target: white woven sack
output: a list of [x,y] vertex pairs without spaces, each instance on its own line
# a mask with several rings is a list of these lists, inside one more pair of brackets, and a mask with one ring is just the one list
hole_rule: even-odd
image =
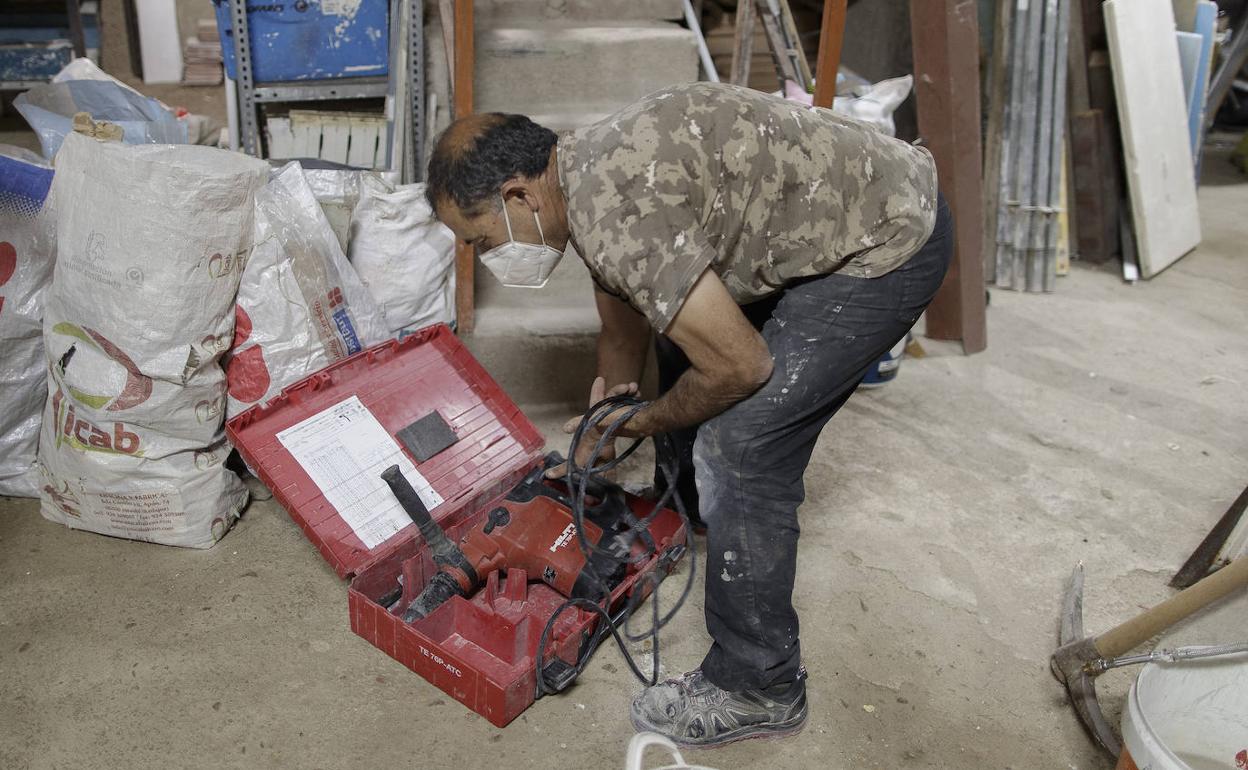
[[227,415],[231,417],[254,405],[267,403],[285,387],[336,361],[390,337],[383,316],[342,251],[338,241],[299,164],[289,162],[256,196],[255,247],[244,271],[238,297],[236,332],[226,366],[229,388]]
[[41,418],[46,397],[46,366],[42,335],[44,297],[55,259],[52,209],[45,201],[52,172],[40,159],[33,162],[27,153],[15,153],[7,146],[0,146],[0,495],[38,497],[38,475],[35,464]]
[[52,199],[75,204],[58,206],[57,259],[42,326],[48,362],[48,399],[40,438],[41,512],[49,519],[102,534],[205,549],[226,533],[247,500],[247,493],[237,476],[222,466],[230,448],[224,436],[225,376],[219,362],[233,335],[233,303],[251,243],[254,195],[267,176],[266,164],[239,154],[200,146],[108,144],[71,133],[59,150]]
[[426,198],[424,184],[392,185],[374,174],[363,174],[360,183],[360,198],[351,221],[350,260],[384,313],[389,330],[396,334],[421,328],[439,322],[451,324],[454,320],[454,233],[434,217]]

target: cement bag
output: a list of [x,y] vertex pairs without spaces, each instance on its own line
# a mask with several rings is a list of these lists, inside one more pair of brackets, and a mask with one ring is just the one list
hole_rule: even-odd
[[454,233],[435,218],[426,198],[424,184],[393,185],[372,174],[364,174],[360,184],[360,198],[351,223],[350,260],[384,313],[388,328],[393,333],[411,331],[439,322],[454,323]]
[[226,367],[229,389],[227,415],[231,417],[256,403],[266,403],[285,387],[336,361],[389,338],[383,316],[347,260],[298,163],[286,165],[256,196],[254,249],[244,271],[238,296],[236,331]]
[[45,203],[54,172],[45,165],[11,157],[0,148],[0,495],[38,497],[38,476],[35,465],[41,419],[46,396],[45,363],[42,329],[44,297],[52,272],[55,255],[50,208]]
[[268,176],[264,162],[208,147],[103,143],[70,133],[59,151],[52,200],[75,203],[58,206],[57,259],[43,323],[48,369],[48,397],[39,445],[42,514],[69,526],[115,536],[190,547],[208,548],[229,529],[248,498],[244,485],[223,464],[230,450],[223,432],[226,381],[219,361],[233,336],[234,300],[251,242],[255,192]]

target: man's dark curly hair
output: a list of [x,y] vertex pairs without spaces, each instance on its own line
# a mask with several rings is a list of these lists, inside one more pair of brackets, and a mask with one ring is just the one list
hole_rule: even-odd
[[557,134],[520,114],[489,113],[477,117],[475,136],[464,136],[468,129],[454,124],[439,137],[428,166],[426,196],[435,209],[440,202],[453,201],[463,212],[471,212],[497,195],[504,182],[514,177],[534,178],[547,168],[551,150],[557,142]]

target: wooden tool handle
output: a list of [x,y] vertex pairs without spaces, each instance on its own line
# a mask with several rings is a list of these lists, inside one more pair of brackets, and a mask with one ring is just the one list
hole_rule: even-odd
[[1248,555],[1238,559],[1197,583],[1132,619],[1096,637],[1095,642],[1096,649],[1102,657],[1111,658],[1124,654],[1186,617],[1238,589],[1248,586]]

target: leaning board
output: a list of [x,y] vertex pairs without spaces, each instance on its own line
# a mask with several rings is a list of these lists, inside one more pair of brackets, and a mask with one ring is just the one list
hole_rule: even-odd
[[1108,35],[1132,213],[1142,277],[1147,278],[1157,274],[1198,245],[1200,238],[1195,176],[1187,122],[1187,112],[1171,0],[1107,0],[1103,5]]

